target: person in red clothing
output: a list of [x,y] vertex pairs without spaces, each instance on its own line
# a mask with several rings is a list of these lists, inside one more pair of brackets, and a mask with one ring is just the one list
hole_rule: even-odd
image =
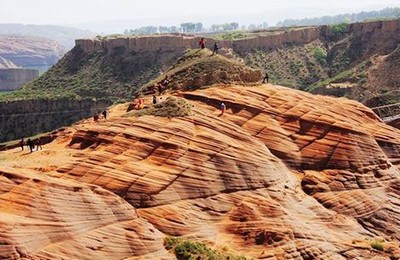
[[221,115],[223,115],[226,109],[226,105],[222,102],[220,106],[221,111]]
[[199,42],[200,48],[203,49],[205,48],[206,39],[203,37],[202,37]]

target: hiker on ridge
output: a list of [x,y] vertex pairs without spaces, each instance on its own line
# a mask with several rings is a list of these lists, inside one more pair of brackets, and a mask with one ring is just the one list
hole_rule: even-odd
[[162,83],[160,82],[159,81],[158,86],[159,95],[161,95],[164,89],[164,87]]
[[267,72],[265,72],[265,76],[262,82],[262,83],[266,83],[264,82],[268,83],[269,81],[269,76]]
[[152,100],[153,104],[157,104],[157,99],[156,95],[153,95],[152,99],[153,97],[153,102]]
[[34,142],[30,139],[28,139],[26,143],[27,144],[29,148],[31,153],[33,152],[34,148]]
[[200,48],[203,49],[205,48],[206,39],[203,37],[202,37],[199,42]]
[[104,109],[104,111],[102,113],[103,116],[106,121],[107,115],[108,113],[106,109]]
[[213,55],[216,54],[217,54],[219,48],[217,42],[215,42],[213,48]]
[[162,81],[162,85],[165,86],[167,86],[170,82],[168,78],[168,76],[165,76],[164,80]]
[[220,106],[221,111],[221,115],[223,115],[226,109],[226,105],[222,102]]
[[24,149],[24,147],[25,143],[24,138],[22,138],[19,143],[20,146],[22,150],[21,151],[25,150]]
[[42,150],[42,145],[40,137],[38,138],[37,138],[35,142],[36,146],[36,151],[38,151],[40,147],[40,150]]

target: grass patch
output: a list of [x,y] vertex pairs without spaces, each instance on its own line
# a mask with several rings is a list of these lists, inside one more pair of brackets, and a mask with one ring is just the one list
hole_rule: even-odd
[[249,38],[254,37],[243,31],[235,31],[237,32],[232,32],[217,34],[212,36],[213,39],[218,40],[227,40],[232,41],[236,40]]
[[138,117],[148,115],[164,117],[172,118],[173,117],[184,117],[192,115],[192,107],[186,100],[182,98],[172,97],[168,97],[165,101],[155,104],[149,107],[144,108],[140,110],[128,112],[125,117],[129,117],[133,116]]
[[346,70],[348,71],[344,71],[331,78],[329,78],[325,80],[317,82],[316,84],[312,85],[306,89],[307,92],[311,92],[319,88],[324,87],[331,83],[336,83],[348,80],[352,78],[354,73],[352,70]]
[[327,63],[326,58],[327,60],[327,51],[324,49],[320,47],[316,47],[312,49],[313,57],[322,65],[326,65]]
[[372,241],[370,245],[371,245],[372,248],[380,251],[384,251],[384,247],[382,242],[377,240],[373,240],[375,241]]
[[346,23],[342,23],[338,24],[330,25],[329,28],[334,34],[338,35],[342,34],[346,31],[348,24]]
[[178,260],[200,260],[204,259],[211,260],[217,260],[221,259],[230,260],[247,260],[248,258],[242,256],[238,256],[231,253],[225,248],[224,250],[218,250],[212,249],[203,243],[184,240],[174,237],[167,237],[164,241],[164,247],[168,250],[174,253]]

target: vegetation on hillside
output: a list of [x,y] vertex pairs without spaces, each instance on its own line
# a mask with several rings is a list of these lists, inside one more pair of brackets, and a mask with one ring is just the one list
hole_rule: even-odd
[[259,50],[255,50],[245,56],[245,63],[254,68],[265,70],[269,73],[270,81],[274,83],[299,89],[304,89],[322,79],[322,80],[328,78],[328,69],[325,65],[326,55],[326,51],[321,41],[317,41],[312,43],[301,46],[290,46],[271,51]]
[[378,11],[362,12],[360,13],[344,14],[333,16],[326,16],[314,18],[296,19],[287,19],[283,21],[277,23],[277,26],[298,26],[321,25],[360,22],[365,21],[378,20],[393,19],[400,18],[400,8],[386,8]]
[[164,246],[168,251],[173,252],[178,260],[213,260],[211,259],[220,260],[247,260],[248,258],[241,256],[236,255],[229,250],[228,248],[224,247],[220,249],[213,249],[209,247],[203,243],[199,242],[195,242],[174,237],[167,237],[164,241]]
[[171,82],[165,87],[170,90],[192,90],[217,83],[221,83],[225,84],[230,83],[240,83],[244,84],[257,82],[261,80],[261,72],[250,68],[244,64],[225,57],[219,54],[213,55],[211,51],[207,49],[195,49],[191,50],[187,50],[170,68],[159,77],[143,86],[137,94],[151,93],[159,81],[160,83],[166,76]]
[[77,47],[72,50],[47,72],[31,83],[27,84],[21,89],[5,95],[0,95],[0,101],[5,100],[44,99],[55,99],[66,98],[79,100],[83,99],[106,100],[113,102],[128,100],[132,97],[132,93],[141,85],[158,75],[161,67],[169,62],[174,61],[179,54],[173,53],[166,54],[163,59],[158,59],[157,54],[141,53],[128,53],[123,49],[116,48],[112,53],[106,53],[101,51],[90,55],[85,54],[80,48]]

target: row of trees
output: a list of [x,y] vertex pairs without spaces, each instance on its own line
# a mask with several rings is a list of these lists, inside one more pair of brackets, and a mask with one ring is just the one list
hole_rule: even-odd
[[373,20],[387,19],[400,18],[400,8],[386,8],[379,11],[361,12],[362,13],[345,14],[333,16],[327,16],[314,18],[296,19],[287,19],[283,21],[277,23],[277,26],[281,26],[285,27],[292,26],[297,26],[320,25],[326,25],[344,23],[349,23]]
[[204,27],[202,23],[199,22],[195,23],[189,22],[191,23],[181,23],[180,26],[147,26],[134,29],[125,29],[124,34],[128,35],[133,34],[142,35],[146,34],[169,33],[191,33],[196,34],[194,33],[211,32],[216,32],[235,31],[239,29],[243,30],[251,30],[264,29],[268,27],[268,23],[266,22],[259,24],[251,24],[248,26],[243,25],[239,28],[239,23],[235,22],[220,24],[213,24],[208,28]]

